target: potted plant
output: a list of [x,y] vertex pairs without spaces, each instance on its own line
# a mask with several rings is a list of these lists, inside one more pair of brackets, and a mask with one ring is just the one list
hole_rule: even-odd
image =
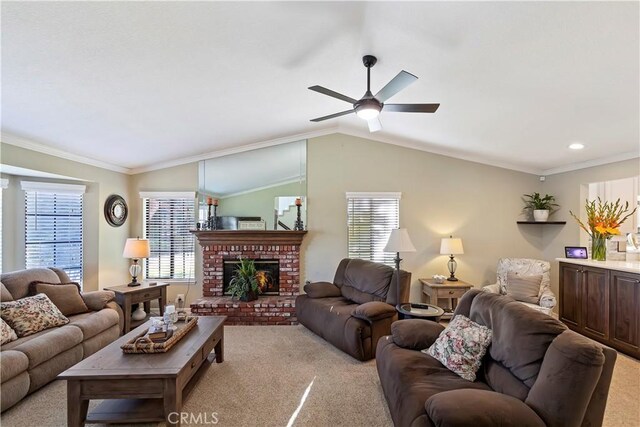
[[239,262],[236,268],[234,275],[230,280],[228,290],[232,297],[240,299],[242,301],[251,301],[256,300],[261,292],[257,277],[257,272],[254,261],[249,259],[244,259],[239,256]]
[[543,197],[537,192],[530,194],[525,194],[523,197],[523,201],[525,202],[525,206],[524,210],[533,212],[533,217],[536,222],[546,222],[551,212],[555,210],[559,205],[555,203],[555,197],[547,194]]
[[623,223],[636,212],[636,207],[629,213],[629,202],[622,204],[620,198],[615,202],[603,202],[598,196],[597,200],[586,200],[585,208],[587,216],[587,222],[586,226],[571,210],[570,213],[580,226],[583,229],[588,233],[592,241],[592,252],[591,256],[593,260],[606,261],[606,243],[612,236],[620,234],[619,226]]

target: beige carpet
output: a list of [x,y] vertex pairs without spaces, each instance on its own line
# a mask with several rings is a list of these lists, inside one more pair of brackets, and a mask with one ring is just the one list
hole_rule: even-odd
[[[225,363],[212,365],[190,395],[183,408],[184,412],[203,413],[216,412],[220,426],[286,426],[299,405],[305,392],[309,388],[308,395],[292,426],[391,426],[391,421],[378,379],[374,361],[361,363],[344,354],[300,326],[233,326],[225,328]],[[28,397],[13,408],[2,414],[2,427],[49,426],[66,426],[66,398],[64,382],[57,381]],[[615,371],[605,421],[607,427],[640,426],[640,362],[620,354]]]

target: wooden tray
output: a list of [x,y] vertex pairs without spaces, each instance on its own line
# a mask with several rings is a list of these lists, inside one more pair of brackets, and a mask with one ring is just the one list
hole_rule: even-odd
[[139,354],[162,353],[166,352],[173,346],[192,329],[196,326],[198,320],[198,316],[189,316],[183,321],[179,321],[174,324],[177,328],[169,339],[164,342],[159,343],[155,343],[144,337],[148,333],[148,328],[121,346],[124,353],[131,354]]

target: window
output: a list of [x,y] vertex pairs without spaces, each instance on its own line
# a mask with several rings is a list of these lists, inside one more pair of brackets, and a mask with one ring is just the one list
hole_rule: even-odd
[[150,279],[191,279],[195,278],[194,269],[194,236],[188,231],[194,228],[195,222],[194,213],[195,193],[170,193],[149,192],[141,194],[144,206],[144,237],[150,240],[150,256],[145,263],[145,278]]
[[3,192],[2,190],[6,189],[8,186],[8,179],[3,178],[1,179],[0,180],[0,274],[2,271],[2,266],[3,262],[2,253],[2,196]]
[[83,194],[86,186],[76,185],[30,182],[22,181],[22,188],[25,192],[25,268],[48,267],[56,267],[65,271],[73,281],[81,283],[83,278]]
[[347,193],[348,209],[348,258],[358,258],[383,263],[393,267],[395,254],[383,251],[392,229],[399,228],[399,207],[400,193]]

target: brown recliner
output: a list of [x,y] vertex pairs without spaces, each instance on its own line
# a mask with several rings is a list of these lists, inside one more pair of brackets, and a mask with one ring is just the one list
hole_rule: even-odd
[[467,381],[450,371],[434,358],[418,351],[429,347],[445,327],[426,320],[402,320],[392,324],[392,335],[382,338],[378,344],[376,362],[381,383],[395,426],[475,426],[546,426],[555,427],[600,426],[602,422],[617,352],[569,330],[554,318],[525,306],[510,298],[477,290],[470,290],[460,301],[455,313],[464,315],[476,322],[492,329],[492,341],[474,382]]
[[[296,298],[296,313],[299,322],[341,350],[359,360],[365,361],[374,358],[377,343],[380,338],[389,334],[391,325],[397,318],[396,306],[397,302],[397,270],[386,265],[358,259],[343,259],[338,266],[333,283],[325,282],[318,282],[305,285],[304,289],[306,293]],[[411,273],[400,270],[400,301],[404,302],[408,301]]]

